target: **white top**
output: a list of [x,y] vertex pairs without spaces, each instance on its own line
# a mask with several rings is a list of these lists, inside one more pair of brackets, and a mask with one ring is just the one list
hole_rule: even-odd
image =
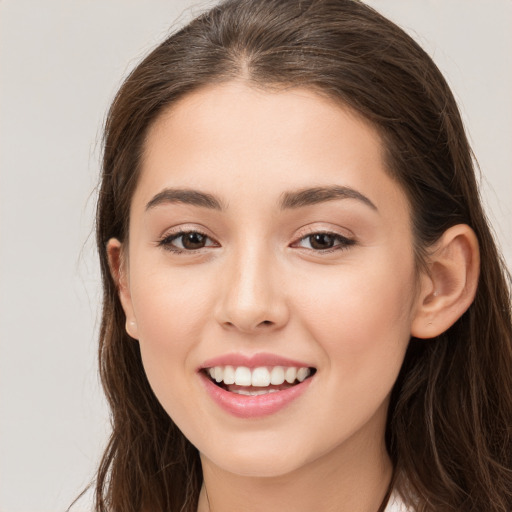
[[384,512],[414,512],[414,510],[409,507],[405,505],[398,493],[393,492],[390,497],[387,505]]

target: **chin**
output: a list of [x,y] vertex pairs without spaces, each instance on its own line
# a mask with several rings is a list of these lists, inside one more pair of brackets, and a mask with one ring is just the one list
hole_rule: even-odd
[[315,453],[324,453],[325,447],[315,447],[301,439],[299,435],[289,435],[288,440],[282,436],[277,436],[259,435],[254,432],[249,436],[244,436],[237,440],[235,436],[229,436],[224,443],[219,443],[214,446],[204,446],[200,450],[202,462],[211,465],[229,473],[245,477],[273,478],[285,476],[307,465],[316,458]]
[[248,454],[241,455],[239,454],[230,454],[230,458],[213,458],[209,460],[216,466],[229,473],[243,477],[264,478],[275,478],[284,476],[291,473],[305,464],[305,461],[299,460],[294,460],[284,454],[263,456],[253,453],[252,456]]

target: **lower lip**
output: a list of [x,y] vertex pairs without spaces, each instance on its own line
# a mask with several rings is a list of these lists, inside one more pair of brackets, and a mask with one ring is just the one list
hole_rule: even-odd
[[299,398],[308,388],[312,378],[308,378],[302,382],[287,389],[261,395],[251,396],[242,395],[228,391],[216,385],[205,375],[201,371],[200,375],[209,395],[219,406],[232,415],[242,418],[253,418],[266,416],[274,414],[286,407],[293,401]]

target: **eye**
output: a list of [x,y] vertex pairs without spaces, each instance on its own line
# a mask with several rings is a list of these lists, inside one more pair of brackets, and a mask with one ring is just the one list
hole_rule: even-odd
[[160,241],[158,245],[175,252],[181,252],[198,250],[207,247],[218,247],[218,244],[205,234],[197,231],[183,231],[167,236]]
[[355,244],[355,241],[347,238],[335,233],[323,232],[318,232],[307,235],[293,244],[294,247],[299,247],[317,251],[325,251],[342,249]]

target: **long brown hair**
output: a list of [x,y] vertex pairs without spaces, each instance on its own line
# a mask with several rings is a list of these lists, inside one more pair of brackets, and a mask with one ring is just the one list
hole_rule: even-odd
[[433,340],[411,340],[389,407],[386,441],[402,495],[419,511],[467,511],[506,512],[512,510],[512,334],[508,275],[498,253],[479,199],[471,151],[454,98],[439,70],[422,49],[397,26],[357,0],[228,0],[206,13],[164,41],[128,76],[112,104],[105,126],[103,171],[97,211],[97,239],[104,289],[99,355],[101,378],[111,410],[112,434],[99,468],[96,483],[96,507],[99,512],[195,511],[202,477],[198,453],[165,412],[151,390],[142,365],[138,344],[125,333],[125,318],[107,260],[106,243],[112,236],[126,242],[130,202],[138,180],[140,158],[148,128],[165,108],[201,86],[238,78],[260,88],[307,87],[351,107],[378,129],[385,145],[388,170],[404,189],[411,205],[417,257],[420,266],[426,249],[449,227],[462,222],[472,227],[478,237],[481,254],[481,273],[476,298],[466,313],[445,333]]

